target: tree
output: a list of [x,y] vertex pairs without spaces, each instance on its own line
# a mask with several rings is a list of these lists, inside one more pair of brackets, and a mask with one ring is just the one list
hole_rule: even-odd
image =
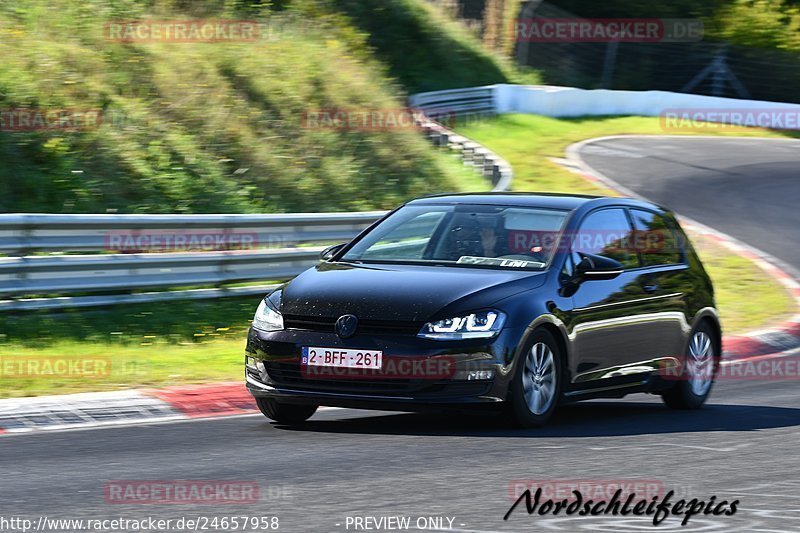
[[782,0],[735,0],[729,7],[724,10],[719,18],[719,37],[738,45],[766,48],[776,48],[796,51],[800,51],[800,8],[788,5]]
[[515,35],[514,34],[514,21],[519,15],[521,4],[521,0],[485,0],[483,20],[484,19],[483,43],[490,49],[508,54],[513,53]]

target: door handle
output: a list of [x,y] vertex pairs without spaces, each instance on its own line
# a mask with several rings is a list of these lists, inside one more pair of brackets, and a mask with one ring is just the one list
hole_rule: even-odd
[[648,284],[643,286],[644,291],[651,294],[657,291],[659,287],[658,286],[657,284]]

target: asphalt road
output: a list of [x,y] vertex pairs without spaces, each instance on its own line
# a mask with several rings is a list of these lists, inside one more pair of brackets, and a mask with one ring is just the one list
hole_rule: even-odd
[[[796,382],[723,381],[717,385],[709,405],[701,411],[679,412],[666,409],[656,397],[642,396],[616,401],[595,401],[563,407],[550,425],[540,430],[508,430],[491,418],[398,414],[335,410],[321,411],[303,428],[272,425],[260,415],[169,424],[0,437],[0,531],[3,517],[95,519],[121,517],[278,516],[282,532],[356,531],[346,517],[394,516],[454,518],[452,528],[463,531],[800,531],[800,394]],[[800,190],[789,177],[787,147],[762,143],[752,150],[764,164],[734,165],[745,149],[741,142],[703,142],[696,148],[657,139],[646,145],[639,140],[609,147],[618,157],[590,149],[586,160],[630,187],[694,218],[763,248],[777,221],[797,221],[797,213],[783,208],[800,198]],[[529,516],[520,508],[505,522],[503,516],[511,505],[510,487],[517,481],[595,480],[596,486],[616,481],[648,481],[686,498],[741,500],[735,516],[696,516],[683,528],[678,518],[669,518],[656,529],[648,518],[594,518]],[[256,481],[260,488],[259,502],[248,504],[119,505],[105,502],[104,485],[113,480],[173,480],[177,479]],[[774,253],[798,267],[797,249],[780,254]],[[742,189],[724,185],[729,176],[747,186]],[[769,241],[797,238],[796,229]],[[773,185],[782,187],[783,194],[765,191]],[[690,165],[679,162],[693,153]],[[632,148],[639,163],[630,162]],[[663,165],[658,174],[652,165]]]
[[800,140],[721,138],[630,137],[596,141],[582,146],[580,157],[591,167],[638,194],[709,226],[735,237],[772,255],[800,271]]

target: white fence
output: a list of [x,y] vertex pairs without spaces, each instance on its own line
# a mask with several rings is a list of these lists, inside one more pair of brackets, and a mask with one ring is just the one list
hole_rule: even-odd
[[482,87],[424,93],[412,98],[412,104],[417,103],[423,109],[430,109],[434,112],[443,112],[448,109],[448,101],[456,108],[464,108],[466,102],[472,102],[476,111],[487,112],[487,101],[492,103],[491,112],[498,114],[521,113],[557,117],[602,116],[615,115],[676,117],[705,122],[722,122],[753,126],[787,129],[800,129],[800,105],[784,103],[737,99],[660,91],[646,91],[590,90],[567,87],[533,86],[500,84]]

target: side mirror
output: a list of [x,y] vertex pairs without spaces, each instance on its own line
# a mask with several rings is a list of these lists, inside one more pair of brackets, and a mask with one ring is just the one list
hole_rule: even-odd
[[319,257],[323,261],[327,261],[334,257],[347,243],[341,243],[334,245],[330,246],[321,251]]
[[576,265],[573,277],[574,281],[579,282],[591,280],[608,280],[613,279],[620,275],[624,270],[622,263],[607,257],[593,254],[579,253],[581,257],[581,261]]

